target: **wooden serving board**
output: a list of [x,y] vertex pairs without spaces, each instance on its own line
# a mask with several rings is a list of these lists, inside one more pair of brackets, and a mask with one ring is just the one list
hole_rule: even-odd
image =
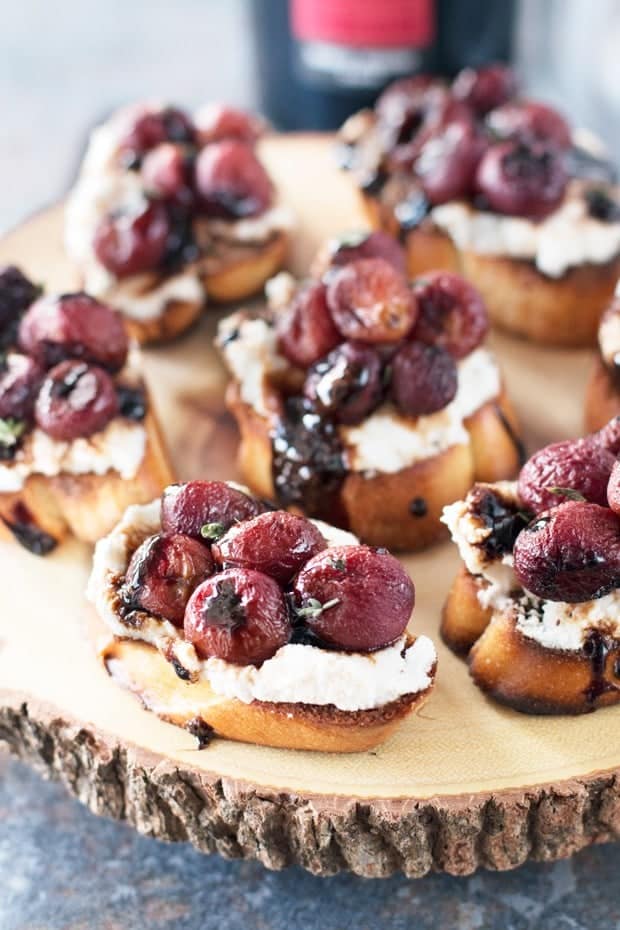
[[[526,717],[489,702],[470,681],[465,664],[439,644],[437,632],[441,606],[459,560],[450,543],[404,561],[417,586],[417,602],[412,629],[433,635],[440,648],[437,690],[421,713],[403,725],[388,743],[368,754],[339,756],[273,750],[217,740],[201,752],[190,735],[157,719],[107,678],[86,633],[84,591],[91,556],[87,547],[71,542],[44,560],[13,546],[0,544],[0,736],[13,751],[64,783],[96,812],[127,819],[143,832],[171,840],[189,840],[202,850],[255,858],[274,869],[295,862],[321,875],[344,869],[375,877],[401,869],[413,877],[434,869],[465,875],[480,865],[508,869],[530,858],[548,859],[567,855],[590,843],[608,840],[620,834],[620,706],[577,718]],[[235,476],[236,429],[222,406],[226,376],[211,344],[220,311],[211,310],[199,327],[171,346],[147,351],[147,372],[180,478]],[[266,140],[264,154],[285,198],[299,211],[300,226],[291,266],[301,274],[322,237],[363,224],[350,184],[334,167],[329,137],[293,136]],[[584,387],[591,360],[589,352],[544,350],[497,335],[491,340],[505,369],[507,384],[525,425],[528,448],[581,432]],[[76,283],[61,246],[62,208],[54,206],[30,219],[0,242],[0,262],[16,262],[50,289],[68,290]]]

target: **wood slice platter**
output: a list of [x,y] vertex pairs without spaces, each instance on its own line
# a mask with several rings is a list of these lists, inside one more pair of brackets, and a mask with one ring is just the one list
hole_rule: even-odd
[[[295,863],[324,876],[346,868],[364,876],[385,876],[398,869],[413,877],[435,869],[463,875],[480,866],[505,869],[533,859],[553,859],[620,835],[620,706],[577,718],[527,717],[489,702],[471,683],[465,665],[440,645],[438,686],[427,706],[375,752],[341,756],[281,751],[216,740],[201,752],[191,736],[147,713],[131,695],[115,687],[100,665],[87,630],[87,609],[83,595],[90,563],[89,549],[72,541],[44,560],[8,544],[0,545],[0,741],[43,772],[59,779],[94,812],[128,820],[144,833],[170,840],[188,840],[201,850],[257,859],[273,869]],[[237,431],[222,402],[226,377],[211,344],[220,310],[210,310],[201,325],[172,346],[147,352],[147,372],[179,477],[234,477]],[[298,211],[301,226],[290,264],[301,274],[322,237],[363,224],[353,191],[334,166],[330,138],[305,134],[266,140],[263,153],[284,195]],[[525,426],[528,448],[581,433],[584,386],[591,363],[591,352],[543,350],[496,334],[491,341],[504,366],[508,387]],[[69,290],[76,283],[61,247],[62,209],[59,205],[37,215],[0,241],[0,263],[15,262],[50,289]],[[414,630],[436,638],[441,606],[459,561],[453,547],[449,544],[404,560],[417,586]]]

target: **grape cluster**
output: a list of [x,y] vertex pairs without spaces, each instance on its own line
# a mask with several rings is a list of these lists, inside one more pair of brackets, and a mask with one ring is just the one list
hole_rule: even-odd
[[[185,112],[170,107],[159,110],[139,110],[119,146],[119,167],[139,172],[143,196],[124,208],[105,214],[95,232],[93,247],[99,262],[110,272],[119,278],[167,267],[181,255],[195,251],[192,233],[192,219],[202,215],[230,219],[258,216],[270,206],[273,193],[272,184],[255,151],[255,144],[263,128],[256,118],[239,110],[215,105],[200,111],[194,123]],[[180,250],[178,239],[181,228],[185,240]]]
[[306,518],[283,511],[265,509],[263,504],[237,487],[215,481],[196,481],[170,487],[163,493],[161,532],[146,539],[133,553],[119,591],[123,612],[143,610],[180,628],[201,658],[215,657],[240,665],[259,664],[270,658],[282,645],[306,639],[325,648],[370,652],[392,643],[403,634],[414,606],[414,586],[398,561],[386,552],[359,545],[330,547],[318,527]]
[[454,398],[457,388],[457,361],[472,352],[483,340],[489,327],[486,309],[480,294],[460,276],[445,272],[431,273],[411,285],[400,267],[401,247],[392,239],[388,250],[384,235],[371,233],[347,240],[345,247],[332,249],[332,262],[324,271],[322,280],[303,284],[277,320],[280,352],[294,365],[307,370],[302,393],[315,411],[341,424],[359,424],[386,399],[390,399],[404,415],[419,416],[439,411]]
[[553,443],[534,454],[521,470],[518,482],[518,497],[524,511],[532,515],[532,519],[524,522],[514,541],[513,555],[515,574],[525,589],[543,599],[573,603],[599,598],[620,586],[620,465],[616,457],[620,451],[620,418],[614,418],[601,430],[582,439]]
[[[0,419],[14,427],[18,424],[21,438],[26,428],[35,423],[53,438],[66,441],[88,436],[102,429],[120,411],[119,390],[112,377],[124,366],[128,351],[128,341],[122,321],[117,312],[83,293],[67,294],[57,297],[37,297],[39,291],[24,278],[20,285],[21,293],[33,297],[28,308],[21,306],[13,345],[3,358],[0,368]],[[0,274],[0,306],[9,304],[3,293],[4,283]],[[15,292],[15,274],[22,274],[13,269],[8,286]]]
[[375,105],[375,129],[382,151],[381,170],[413,179],[428,204],[435,205],[462,198],[472,198],[479,205],[497,212],[538,219],[547,215],[561,202],[577,149],[572,144],[570,126],[561,114],[543,103],[519,98],[515,74],[507,66],[492,64],[478,69],[466,68],[458,74],[450,86],[438,78],[423,75],[396,81],[381,94]]

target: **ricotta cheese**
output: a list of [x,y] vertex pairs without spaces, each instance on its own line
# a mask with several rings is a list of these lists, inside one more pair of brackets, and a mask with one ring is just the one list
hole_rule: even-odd
[[[116,603],[116,585],[124,573],[137,542],[160,530],[161,502],[157,500],[149,504],[130,506],[116,528],[96,545],[87,596],[111,631],[117,636],[142,640],[151,644],[168,656],[176,659],[196,678],[206,679],[217,694],[249,703],[254,700],[277,702],[331,705],[346,711],[364,710],[381,706],[406,694],[418,693],[430,686],[437,657],[434,645],[428,637],[420,636],[408,647],[404,637],[388,647],[369,654],[340,652],[303,644],[289,644],[280,648],[273,657],[260,666],[239,666],[217,658],[200,660],[191,645],[183,640],[180,631],[167,621],[143,614],[144,621],[138,626],[123,624],[118,615]],[[329,545],[354,545],[359,542],[354,535],[319,521],[314,521]]]
[[533,260],[539,271],[551,278],[560,278],[569,268],[588,263],[603,264],[613,259],[620,251],[620,223],[601,221],[589,215],[581,183],[573,182],[559,208],[544,220],[537,222],[521,217],[508,216],[477,210],[464,201],[455,201],[432,208],[431,214],[434,224],[450,236],[459,249],[484,254]]
[[620,640],[620,591],[616,590],[603,597],[582,603],[567,603],[540,600],[526,592],[526,597],[514,608],[517,612],[517,629],[525,636],[548,648],[567,651],[581,651],[588,634],[595,629]]

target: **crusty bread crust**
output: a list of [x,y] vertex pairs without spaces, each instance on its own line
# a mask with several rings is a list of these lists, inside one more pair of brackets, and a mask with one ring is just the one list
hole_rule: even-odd
[[492,610],[483,608],[478,599],[477,595],[483,582],[468,572],[465,566],[461,566],[453,582],[442,611],[440,634],[442,639],[454,653],[465,656],[485,630],[491,620]]
[[159,495],[174,478],[159,426],[153,412],[149,410],[144,422],[146,433],[145,456],[134,479],[125,479],[112,470],[103,475],[87,474],[79,475],[63,474],[53,477],[34,474],[27,478],[22,489],[9,493],[0,493],[0,538],[14,539],[14,535],[7,525],[15,522],[16,515],[29,514],[33,526],[59,541],[72,534],[84,542],[93,543],[109,532],[118,521],[129,504],[146,503]]
[[620,387],[616,381],[599,356],[595,361],[586,390],[585,405],[585,427],[587,432],[593,432],[599,430],[614,417],[620,414]]
[[455,578],[444,607],[441,628],[442,639],[457,654],[468,655],[470,674],[478,686],[496,700],[522,712],[533,714],[578,714],[620,702],[620,682],[615,673],[616,662],[620,657],[620,642],[611,643],[601,673],[594,671],[593,658],[582,651],[563,651],[544,647],[518,630],[515,617],[508,613],[482,608],[476,595],[485,582],[462,567]]
[[494,323],[515,334],[542,344],[562,346],[587,346],[595,343],[601,315],[611,299],[620,273],[620,256],[604,264],[585,264],[568,270],[561,278],[555,279],[542,275],[533,262],[503,257],[483,255],[464,250],[460,254],[461,272],[481,293],[487,305],[490,318]]
[[354,712],[340,711],[332,705],[326,706],[253,701],[249,704],[215,694],[207,682],[188,683],[179,679],[172,667],[155,648],[137,641],[115,640],[106,644],[100,653],[105,667],[115,681],[138,696],[145,707],[171,723],[182,726],[198,719],[214,730],[214,735],[238,741],[279,748],[341,753],[366,751],[383,742],[407,715],[421,708],[429,696],[432,686],[421,693],[406,695],[380,708]]
[[136,319],[124,314],[123,317],[129,336],[141,345],[169,342],[188,330],[199,319],[204,306],[204,301],[191,301],[169,300],[161,313],[154,317],[143,319]]
[[[503,391],[496,400],[483,405],[465,424],[473,441],[468,445],[453,446],[441,453],[394,473],[349,473],[344,480],[340,495],[340,503],[351,530],[368,544],[399,550],[417,550],[447,537],[447,529],[439,520],[444,506],[464,496],[475,480],[488,481],[514,476],[520,464],[520,451],[511,435],[517,429],[514,413]],[[269,498],[275,497],[272,472],[271,422],[240,399],[238,386],[232,382],[227,393],[227,403],[240,428],[239,465],[245,480],[258,495]],[[426,512],[421,515],[412,512],[411,503],[419,498],[425,502]],[[278,409],[277,396],[273,394],[274,410]]]

